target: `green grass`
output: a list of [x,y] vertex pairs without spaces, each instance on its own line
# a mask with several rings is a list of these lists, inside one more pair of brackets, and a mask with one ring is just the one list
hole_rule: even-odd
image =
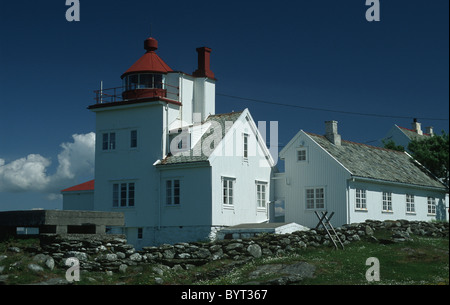
[[[300,261],[304,261],[314,265],[316,269],[314,278],[304,280],[298,284],[307,285],[355,285],[367,284],[396,285],[449,284],[449,239],[413,236],[413,240],[401,243],[384,245],[371,242],[364,239],[346,246],[345,250],[335,250],[329,247],[311,248],[291,252],[287,255],[278,257],[266,257],[240,263],[230,260],[213,261],[203,266],[196,267],[189,270],[167,271],[161,276],[156,274],[152,271],[153,265],[141,265],[133,267],[129,267],[126,274],[118,274],[108,275],[104,272],[82,272],[80,285],[105,284],[144,285],[155,284],[155,277],[163,278],[164,284],[234,285],[273,279],[278,275],[265,275],[261,278],[249,280],[249,274],[262,264],[290,264]],[[7,247],[16,245],[20,247],[32,247],[34,242],[27,240],[17,240],[0,244],[0,255],[6,253],[9,257],[0,262],[2,266],[15,265],[10,270],[5,268],[3,274],[9,274],[8,284],[19,284],[34,283],[54,277],[64,278],[65,270],[56,267],[53,272],[46,269],[43,273],[33,274],[27,270],[27,266],[31,261],[31,257],[25,253],[14,253],[6,252]],[[365,279],[365,275],[370,266],[366,266],[365,261],[370,257],[377,257],[380,263],[380,282],[369,282]],[[377,237],[382,238],[387,236],[386,232],[379,231]]]

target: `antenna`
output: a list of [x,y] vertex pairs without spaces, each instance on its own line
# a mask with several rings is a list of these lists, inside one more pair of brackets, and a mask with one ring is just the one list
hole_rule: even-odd
[[103,81],[101,81],[100,84],[100,103],[103,103]]
[[150,37],[152,37],[152,23],[150,23]]

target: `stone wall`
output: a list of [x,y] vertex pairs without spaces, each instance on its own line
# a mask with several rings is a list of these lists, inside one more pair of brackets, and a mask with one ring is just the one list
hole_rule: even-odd
[[[212,242],[197,242],[169,244],[164,244],[157,247],[145,247],[137,252],[132,245],[127,243],[124,235],[104,235],[68,234],[64,235],[50,234],[42,236],[39,249],[29,249],[41,262],[51,266],[51,260],[55,261],[53,265],[66,269],[65,262],[66,258],[75,257],[79,259],[81,270],[92,271],[125,272],[128,266],[151,263],[168,268],[182,268],[187,269],[197,265],[201,265],[213,260],[226,259],[241,260],[258,257],[283,255],[296,250],[313,247],[332,246],[330,239],[324,230],[299,231],[288,234],[264,234],[248,239],[239,239],[219,240]],[[433,223],[399,220],[397,221],[367,221],[363,223],[345,225],[335,230],[345,246],[364,237],[374,242],[385,243],[395,243],[411,240],[413,235],[439,237],[449,237],[449,224],[438,222]],[[385,229],[388,233],[386,239],[377,239],[373,236],[376,231]]]

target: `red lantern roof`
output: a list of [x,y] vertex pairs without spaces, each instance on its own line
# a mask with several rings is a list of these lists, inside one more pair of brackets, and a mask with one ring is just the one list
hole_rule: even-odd
[[144,55],[133,64],[122,76],[122,78],[127,75],[133,73],[145,72],[154,73],[165,73],[173,71],[155,52],[158,47],[158,43],[156,39],[152,38],[149,38],[144,41],[144,48],[148,51]]

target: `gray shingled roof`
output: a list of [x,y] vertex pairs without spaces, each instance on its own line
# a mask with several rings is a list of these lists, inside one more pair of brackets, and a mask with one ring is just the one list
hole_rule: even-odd
[[397,126],[400,130],[401,131],[411,140],[420,140],[428,138],[430,135],[426,133],[423,133],[423,135],[418,134],[416,131],[409,129],[403,127]]
[[326,137],[308,133],[310,137],[349,170],[353,176],[388,181],[408,184],[446,189],[444,185],[431,175],[421,166],[414,162],[412,158],[405,153],[387,149],[342,140],[341,146],[333,145]]
[[[201,146],[204,140],[214,132],[211,130],[207,130],[202,137],[198,142],[190,151],[184,152],[182,154],[172,155],[167,156],[163,161],[162,159],[161,165],[180,164],[187,163],[202,162],[206,162],[209,156],[207,156],[203,153],[202,146]],[[225,122],[235,122],[244,111],[227,113],[223,114],[211,115],[202,123],[205,124],[214,121],[220,124],[222,132],[222,136],[220,140],[224,137],[226,132],[225,127]]]

